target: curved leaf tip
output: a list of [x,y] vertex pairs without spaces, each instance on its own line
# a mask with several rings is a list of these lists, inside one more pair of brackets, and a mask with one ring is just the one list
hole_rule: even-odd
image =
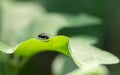
[[15,49],[15,54],[25,57],[29,57],[34,55],[40,52],[47,51],[55,51],[65,54],[69,56],[70,54],[68,48],[69,41],[67,37],[65,36],[54,36],[56,37],[48,38],[50,39],[43,41],[45,40],[42,40],[34,38],[31,39],[23,42],[18,45]]
[[0,43],[0,51],[7,54],[10,54],[14,52],[12,48],[10,46],[3,43]]

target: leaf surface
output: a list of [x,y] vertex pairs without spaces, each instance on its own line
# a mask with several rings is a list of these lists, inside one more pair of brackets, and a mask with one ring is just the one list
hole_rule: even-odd
[[56,36],[54,37],[53,37],[47,40],[42,40],[34,38],[31,39],[23,42],[17,46],[15,50],[15,54],[17,54],[25,57],[29,57],[34,55],[40,52],[47,51],[56,51],[64,54],[70,56],[68,48],[69,41],[67,37],[63,36]]

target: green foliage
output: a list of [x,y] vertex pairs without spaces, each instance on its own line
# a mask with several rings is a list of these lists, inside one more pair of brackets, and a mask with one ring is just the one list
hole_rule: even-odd
[[[119,59],[117,57],[110,53],[95,47],[96,46],[91,46],[94,45],[97,41],[98,40],[94,38],[89,36],[81,36],[77,37],[72,37],[70,40],[70,52],[73,59],[73,60],[69,58],[67,58],[64,56],[58,56],[55,60],[53,64],[53,71],[54,75],[57,75],[56,70],[58,73],[58,75],[65,75],[63,74],[67,75],[65,74],[70,75],[108,75],[108,72],[106,67],[101,66],[101,64],[111,64],[118,63],[119,61]],[[72,62],[74,59],[75,65],[73,62],[71,68],[68,63]],[[58,65],[61,64],[62,67],[56,67],[54,66]],[[80,68],[76,69],[77,67],[75,68],[76,65]],[[71,69],[73,70],[68,70]],[[60,63],[58,63],[59,61]],[[59,69],[59,73],[58,71]]]
[[93,68],[87,69],[77,69],[65,75],[108,75],[107,70],[105,66],[98,66]]
[[[104,1],[93,1],[93,0],[88,1],[88,8],[86,5],[86,1],[79,1],[75,0],[75,4],[73,5],[80,5],[80,10],[79,8],[73,9],[76,11],[74,11],[70,9],[74,7],[70,5],[73,4],[74,0],[70,0],[69,4],[68,1],[64,1],[66,5],[63,5],[62,1],[58,0],[49,1],[45,0],[48,4],[47,6],[48,10],[53,8],[49,7],[49,2],[54,8],[54,3],[57,7],[53,9],[60,11],[63,10],[68,12],[69,11],[72,13],[76,13],[79,9],[82,13],[80,11],[78,15],[74,15],[66,13],[51,13],[46,11],[46,9],[42,8],[42,6],[37,4],[34,2],[28,2],[31,0],[18,0],[21,2],[16,2],[16,0],[1,0],[0,3],[0,40],[8,44],[13,45],[17,45],[12,47],[2,43],[0,43],[0,75],[19,75],[21,68],[24,68],[25,64],[30,61],[27,60],[30,59],[36,55],[36,54],[48,51],[55,51],[66,55],[68,56],[57,56],[53,64],[53,71],[54,75],[65,75],[63,74],[72,75],[107,75],[107,68],[103,66],[100,65],[103,64],[115,64],[119,62],[119,59],[114,55],[110,53],[93,46],[100,40],[98,39],[102,37],[103,33],[102,19],[101,19],[97,17],[95,15],[99,16],[103,13],[103,9],[97,9],[100,8],[105,4]],[[54,36],[47,40],[42,40],[37,38],[33,38],[33,37],[42,32],[43,32],[54,35],[58,34],[67,35],[65,36]],[[84,13],[83,12],[83,11],[87,11],[89,13],[94,15],[95,16],[91,15]],[[61,5],[66,9],[59,9],[59,6],[62,7],[61,6]],[[98,7],[98,2],[100,2],[100,6]],[[66,6],[70,6],[69,10]],[[60,5],[55,4],[58,2]],[[1,16],[2,13],[2,18]]]
[[47,40],[43,40],[37,39],[34,38],[21,43],[21,44],[18,45],[15,50],[15,54],[26,57],[29,57],[35,55],[37,53],[45,51],[56,51],[64,54],[70,56],[69,52],[68,47],[69,42],[67,37],[63,36],[58,36],[51,38]]
[[11,47],[5,44],[1,43],[0,44],[0,51],[1,51],[5,53],[9,54],[13,52]]
[[110,53],[106,52],[107,51],[102,51],[102,50],[93,46],[87,45],[83,45],[81,44],[78,46],[79,45],[75,46],[71,45],[71,54],[74,60],[78,65],[78,66],[87,68],[95,66],[101,64],[112,64],[120,62],[119,61],[119,59],[115,56]]
[[[96,42],[97,40],[95,38],[88,36],[79,36],[79,39],[78,37],[72,38],[71,37],[70,43],[70,47],[71,47],[70,51],[72,56],[74,60],[77,64],[79,66],[85,68],[83,67],[87,68],[96,66],[102,64],[111,64],[118,63],[119,61],[119,59],[117,57],[110,53],[104,50],[98,48],[94,46],[93,46]],[[89,66],[86,66],[87,65]]]
[[60,56],[57,56],[53,63],[53,68],[52,66],[53,70],[53,75],[108,75],[108,71],[106,67],[102,65],[101,65],[91,68],[84,69],[78,68],[72,59],[67,57],[63,55],[58,55]]
[[6,54],[0,51],[0,75],[8,75],[12,72],[11,71],[10,65],[11,67],[10,63],[11,65],[10,60],[10,59],[9,55]]
[[[79,43],[74,44],[75,42],[75,40],[70,41],[70,43],[69,42],[68,37],[64,36],[56,36],[54,37],[53,37],[47,40],[37,39],[34,38],[21,43],[17,46],[15,47],[17,48],[13,48],[14,50],[12,51],[16,51],[13,53],[18,56],[23,56],[23,58],[26,58],[27,56],[27,59],[36,54],[44,51],[56,51],[72,57],[74,61],[78,66],[78,67],[82,69],[81,70],[80,75],[84,74],[81,72],[83,71],[84,73],[84,69],[88,74],[92,74],[91,73],[91,70],[90,73],[85,70],[86,69],[88,70],[98,66],[101,64],[114,64],[119,62],[119,59],[115,56],[107,52],[103,51],[102,50],[95,47],[89,44],[93,43],[92,42],[88,42],[84,41],[85,42],[87,43],[84,43],[80,44],[82,43],[77,44]],[[6,45],[1,44],[0,50],[6,50]],[[97,71],[98,75],[99,75],[99,69],[98,67],[98,73]],[[15,58],[18,61],[19,61],[18,57],[17,59]],[[69,49],[69,44],[70,44],[70,48]],[[74,75],[74,71],[73,74],[71,75]],[[18,65],[19,63],[17,62],[17,63]],[[94,73],[94,72],[92,73],[93,75]],[[78,40],[77,42],[79,42]]]

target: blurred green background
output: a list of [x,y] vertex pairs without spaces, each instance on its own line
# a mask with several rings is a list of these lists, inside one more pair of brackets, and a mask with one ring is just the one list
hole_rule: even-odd
[[[94,37],[98,39],[98,41],[95,45],[101,48],[113,53],[119,57],[120,57],[120,6],[120,0],[0,0],[0,41],[10,45],[14,46],[22,41],[26,40],[30,38],[35,37],[40,33],[45,32],[43,33],[48,33],[51,37],[55,35],[66,35],[69,37],[73,37],[77,36],[86,35]],[[53,60],[58,53],[52,52],[49,52],[45,53],[39,54],[32,58],[28,64],[22,69],[21,74],[22,75],[51,75],[51,64]],[[111,75],[120,75],[120,63],[116,65],[108,66],[110,74]]]

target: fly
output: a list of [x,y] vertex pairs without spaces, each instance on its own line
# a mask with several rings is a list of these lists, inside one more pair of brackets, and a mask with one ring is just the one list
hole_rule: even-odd
[[37,36],[37,37],[42,40],[48,40],[49,39],[49,35],[45,33],[42,33]]

